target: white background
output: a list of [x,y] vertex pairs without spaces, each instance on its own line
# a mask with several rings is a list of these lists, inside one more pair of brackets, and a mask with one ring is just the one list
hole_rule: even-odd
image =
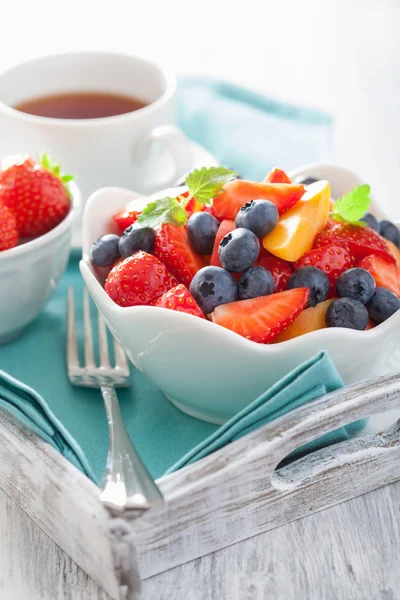
[[0,70],[28,57],[54,52],[85,49],[107,49],[142,54],[172,66],[177,73],[201,73],[217,75],[252,87],[279,99],[326,110],[336,118],[336,161],[355,169],[372,187],[376,198],[392,217],[399,217],[400,116],[400,1],[393,0],[248,0],[240,2],[221,0],[112,0],[70,0],[63,2],[44,0],[3,0],[1,10],[0,49]]

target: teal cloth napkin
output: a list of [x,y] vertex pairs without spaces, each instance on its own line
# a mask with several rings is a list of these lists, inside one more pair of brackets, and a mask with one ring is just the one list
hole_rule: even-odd
[[183,77],[178,82],[178,123],[190,138],[206,147],[221,163],[234,169],[245,178],[261,180],[272,167],[278,166],[288,171],[302,164],[332,160],[333,137],[332,120],[330,116],[313,109],[299,107],[277,101],[253,91],[234,84],[206,77]]
[[[57,290],[39,317],[15,340],[0,348],[0,405],[14,414],[96,482],[101,482],[108,446],[107,423],[99,390],[73,387],[68,380],[65,366],[66,296],[68,287],[72,286],[75,291],[77,318],[81,318],[82,280],[78,269],[79,253],[75,251]],[[179,81],[178,96],[180,125],[190,137],[206,146],[220,162],[236,169],[245,177],[261,178],[273,164],[289,168],[301,163],[330,157],[331,123],[330,118],[317,112],[283,105],[236,86],[213,80],[186,78]],[[228,423],[220,427],[191,418],[177,409],[135,367],[131,369],[131,388],[118,390],[123,418],[138,450],[153,477],[157,478],[166,472],[190,463],[301,404],[308,402],[343,384],[328,356],[323,353],[299,368],[269,390]],[[302,451],[344,440],[360,425],[356,424],[325,436]]]

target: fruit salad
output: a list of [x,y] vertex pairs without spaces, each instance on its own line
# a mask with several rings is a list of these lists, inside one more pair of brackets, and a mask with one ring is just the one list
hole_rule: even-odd
[[62,175],[60,165],[54,164],[45,153],[39,163],[35,162],[31,157],[22,158],[13,162],[6,168],[0,169],[0,251],[7,250],[46,233],[58,225],[66,216],[70,209],[70,192],[67,185],[74,177],[70,175]]
[[110,229],[91,246],[91,260],[95,267],[108,270],[104,288],[109,297],[121,307],[144,305],[178,311],[213,322],[257,343],[279,343],[326,327],[337,327],[366,330],[381,324],[400,308],[400,234],[396,226],[388,221],[379,222],[369,213],[370,189],[368,185],[360,186],[333,202],[329,182],[308,179],[300,183],[291,181],[282,169],[273,169],[262,182],[246,181],[230,170],[219,166],[194,171],[186,178],[186,186],[178,197],[164,197],[148,203],[142,211],[124,210],[114,216]]

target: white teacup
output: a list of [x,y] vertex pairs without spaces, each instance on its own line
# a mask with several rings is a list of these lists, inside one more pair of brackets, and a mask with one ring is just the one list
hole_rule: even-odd
[[[105,52],[81,52],[37,58],[15,66],[0,75],[0,155],[29,154],[37,156],[45,150],[62,164],[63,171],[75,174],[84,200],[99,187],[114,185],[149,192],[175,183],[178,178],[190,170],[192,163],[190,142],[175,125],[175,109],[176,81],[174,76],[156,64],[139,57]],[[124,114],[109,117],[88,119],[65,119],[36,116],[19,111],[13,107],[28,100],[67,92],[107,92],[138,98],[146,104],[143,108]]]

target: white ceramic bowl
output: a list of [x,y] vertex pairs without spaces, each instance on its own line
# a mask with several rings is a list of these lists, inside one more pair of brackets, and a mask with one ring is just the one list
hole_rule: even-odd
[[[128,204],[143,206],[149,199],[139,199],[136,193],[117,188],[105,188],[93,193],[85,209],[83,231],[83,259],[81,263],[81,272],[94,301],[104,316],[110,328],[125,349],[132,363],[147,375],[158,388],[180,409],[192,416],[219,424],[227,420],[291,370],[323,349],[328,351],[346,384],[360,381],[399,368],[399,360],[395,357],[400,345],[400,311],[380,326],[368,331],[358,331],[341,328],[324,329],[275,345],[263,345],[255,343],[209,321],[166,309],[142,306],[125,308],[119,307],[108,296],[97,279],[89,259],[89,252],[92,242],[109,229],[110,217]],[[331,180],[334,197],[338,197],[359,183],[359,179],[348,171],[332,165],[311,165],[292,172],[291,177],[310,176]],[[159,192],[156,197],[175,194],[176,190]]]
[[39,314],[45,303],[57,287],[58,282],[65,270],[68,260],[70,251],[72,234],[72,227],[80,212],[81,200],[80,192],[73,182],[70,186],[72,197],[71,209],[65,219],[53,229],[44,235],[22,245],[0,252],[0,344],[5,343],[18,335],[23,328],[27,325]]

